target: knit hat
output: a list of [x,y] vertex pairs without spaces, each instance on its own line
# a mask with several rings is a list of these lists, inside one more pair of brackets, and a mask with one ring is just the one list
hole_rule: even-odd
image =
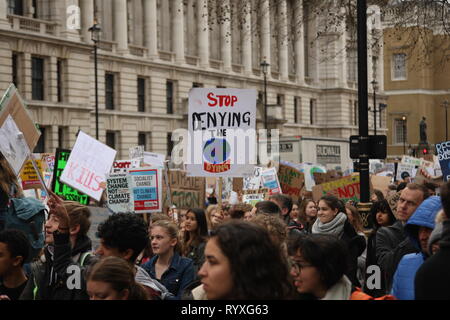
[[428,252],[430,256],[433,254],[432,251],[432,247],[436,242],[440,241],[442,237],[443,227],[443,223],[441,222],[437,223],[436,223],[435,227],[430,236],[428,242]]

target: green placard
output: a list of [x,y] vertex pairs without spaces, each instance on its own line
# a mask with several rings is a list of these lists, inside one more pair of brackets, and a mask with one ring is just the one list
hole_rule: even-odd
[[54,173],[52,185],[52,189],[55,194],[62,197],[63,199],[78,202],[84,205],[88,205],[90,200],[89,196],[81,193],[75,189],[61,182],[60,181],[60,177],[66,165],[71,152],[71,150],[57,148],[55,156]]

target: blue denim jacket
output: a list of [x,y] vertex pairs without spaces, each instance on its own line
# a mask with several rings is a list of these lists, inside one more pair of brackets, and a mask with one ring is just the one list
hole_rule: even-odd
[[196,279],[194,269],[193,262],[190,258],[181,257],[178,253],[174,253],[169,268],[162,274],[161,279],[157,279],[156,276],[155,265],[159,255],[156,255],[149,261],[141,266],[149,273],[152,278],[156,279],[160,282],[175,296],[177,300],[181,300],[182,295],[185,288],[192,282]]

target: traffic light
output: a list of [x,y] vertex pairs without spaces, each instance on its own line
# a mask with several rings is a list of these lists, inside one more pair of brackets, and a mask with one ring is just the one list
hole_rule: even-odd
[[426,148],[423,149],[423,153],[424,155],[428,154],[428,149]]

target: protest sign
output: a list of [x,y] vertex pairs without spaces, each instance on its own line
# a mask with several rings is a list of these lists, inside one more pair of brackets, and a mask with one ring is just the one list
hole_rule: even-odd
[[162,167],[164,168],[165,155],[163,154],[154,153],[150,152],[144,152],[143,155],[143,163],[153,166]]
[[420,166],[422,162],[422,160],[418,158],[413,157],[404,155],[402,158],[401,163],[404,164],[410,164],[416,166]]
[[88,208],[91,214],[90,219],[91,224],[87,235],[92,242],[92,247],[94,253],[98,247],[100,244],[100,240],[97,235],[98,233],[98,226],[102,223],[107,220],[112,213],[106,208],[89,206]]
[[392,178],[393,177],[385,176],[371,175],[370,179],[373,189],[375,189],[380,190],[383,194],[385,196],[387,195],[389,188],[388,188],[391,182]]
[[448,142],[444,142],[436,144],[437,155],[441,170],[444,182],[445,181],[449,181],[450,179],[450,141],[446,141]]
[[236,192],[241,192],[243,189],[243,182],[244,178],[233,178],[233,186],[232,190]]
[[[53,173],[48,172],[44,172],[44,177],[43,175],[45,185],[48,190],[51,190],[51,186],[52,182]],[[43,189],[41,191],[41,199],[43,199],[43,202],[46,203],[48,196],[47,192]]]
[[406,177],[408,176],[412,178],[415,176],[413,173],[415,166],[414,164],[409,164],[399,163],[397,168],[397,172],[396,179],[399,180],[404,180],[403,176],[404,177]]
[[242,198],[244,203],[250,204],[253,206],[255,206],[257,202],[264,201],[265,197],[265,194],[261,193],[263,194],[244,194]]
[[116,155],[116,151],[86,134],[80,130],[72,152],[70,154],[67,164],[60,178],[61,181],[86,194],[99,201],[104,190],[104,184],[106,184],[106,174],[109,173]]
[[15,86],[11,84],[3,96],[0,102],[0,126],[1,128],[8,117],[10,115],[18,127],[18,131],[22,132],[23,136],[25,140],[29,150],[34,150],[37,143],[41,134],[39,130],[36,127],[31,117],[25,107],[25,105],[18,92]]
[[188,120],[189,136],[187,144],[187,155],[185,159],[188,176],[240,177],[251,176],[256,162],[256,101],[257,91],[252,89],[238,89],[194,88],[189,92],[189,109]]
[[[168,170],[168,177],[171,193],[171,199],[173,204],[179,209],[200,208],[204,208],[205,204],[205,178],[201,177],[187,177],[185,171],[177,170]],[[164,208],[167,208],[169,205],[166,198],[167,189],[164,185],[164,191],[163,195],[164,203]]]
[[[26,190],[29,189],[38,189],[42,188],[38,175],[33,165],[31,160],[28,160],[25,164],[20,174],[20,177],[22,181],[22,189]],[[40,160],[36,160],[36,163],[42,175],[43,173],[42,165],[42,161]]]
[[315,202],[319,201],[322,196],[329,194],[333,195],[345,202],[352,200],[356,202],[360,202],[360,178],[359,174],[356,175],[348,176],[338,180],[324,183],[313,187],[313,198]]
[[253,175],[249,177],[244,177],[243,180],[243,190],[255,190],[260,188],[261,184],[261,173],[263,169],[264,168],[255,166],[254,169]]
[[278,177],[283,194],[290,195],[294,201],[298,201],[301,197],[301,191],[305,184],[304,174],[298,170],[292,167],[280,163],[278,171]]
[[129,189],[128,184],[127,174],[110,174],[106,176],[106,183],[107,185],[106,189],[107,193],[107,205],[110,210],[115,213],[126,212],[132,212],[133,210],[130,199],[130,193]]
[[144,146],[142,145],[138,145],[140,146],[137,146],[129,148],[129,151],[130,159],[134,159],[139,161],[139,166],[142,160],[143,162],[144,154]]
[[127,174],[130,169],[139,167],[139,161],[135,159],[136,160],[115,160],[111,169],[110,173],[113,174]]
[[28,157],[30,152],[26,143],[23,139],[23,136],[11,115],[7,115],[7,116],[0,128],[0,151],[8,162],[10,166],[13,170],[16,175],[19,175],[22,167]]
[[79,202],[79,203],[84,205],[88,205],[90,200],[89,196],[79,192],[75,189],[61,182],[60,179],[61,175],[67,164],[71,151],[57,148],[55,156],[55,166],[53,174],[52,185],[52,189],[55,194],[61,197],[66,200]]
[[141,213],[162,212],[162,169],[158,168],[137,168],[129,171],[128,182],[131,196],[131,200],[135,213]]
[[400,197],[401,191],[397,191],[399,192],[395,192],[387,196],[386,199],[395,217],[397,218],[397,213],[396,215],[397,209],[397,203]]
[[269,194],[283,193],[282,192],[281,187],[278,179],[276,167],[272,167],[271,168],[265,169],[261,172],[261,182],[263,187],[269,189]]
[[53,173],[54,169],[55,161],[55,155],[53,154],[42,154],[41,160],[43,165],[45,164],[45,171],[50,172],[48,173]]

